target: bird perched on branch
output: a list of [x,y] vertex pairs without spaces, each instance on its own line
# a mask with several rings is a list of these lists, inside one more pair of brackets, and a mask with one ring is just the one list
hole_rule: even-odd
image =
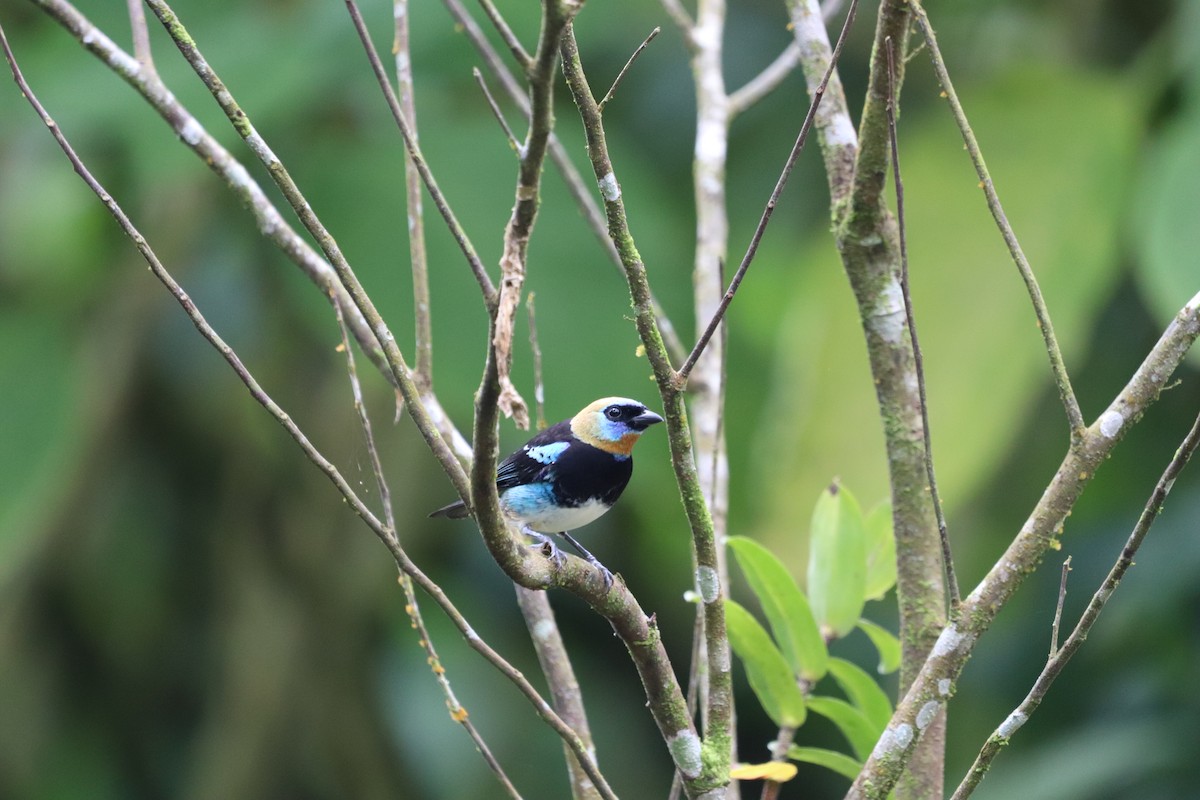
[[[547,534],[558,534],[601,573],[607,589],[612,584],[612,574],[567,532],[590,523],[609,510],[623,492],[632,474],[632,447],[647,428],[664,420],[635,399],[608,397],[594,401],[570,419],[548,427],[508,457],[498,467],[496,479],[501,509],[539,547],[546,547],[550,558],[558,562],[563,557]],[[466,518],[470,513],[461,500],[430,513],[430,517]]]

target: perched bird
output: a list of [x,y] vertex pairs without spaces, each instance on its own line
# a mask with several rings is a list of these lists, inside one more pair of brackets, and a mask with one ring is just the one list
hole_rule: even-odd
[[[664,420],[635,399],[608,397],[594,401],[570,419],[546,428],[499,464],[496,479],[501,509],[539,547],[548,547],[550,557],[557,561],[562,558],[548,534],[559,534],[590,563],[601,571],[607,588],[612,582],[612,574],[567,532],[592,522],[611,508],[622,493],[632,475],[632,448],[645,429]],[[466,518],[469,512],[461,500],[430,513],[430,517]]]

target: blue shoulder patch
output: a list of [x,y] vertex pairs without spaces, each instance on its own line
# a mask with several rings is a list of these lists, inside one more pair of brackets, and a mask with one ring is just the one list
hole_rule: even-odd
[[569,442],[555,442],[549,444],[525,448],[526,455],[530,458],[539,463],[545,465],[553,464],[569,446]]

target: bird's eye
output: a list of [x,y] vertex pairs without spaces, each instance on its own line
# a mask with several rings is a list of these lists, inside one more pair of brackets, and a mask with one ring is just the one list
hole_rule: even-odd
[[620,420],[622,413],[621,407],[615,406],[609,406],[605,411],[605,416],[611,420]]

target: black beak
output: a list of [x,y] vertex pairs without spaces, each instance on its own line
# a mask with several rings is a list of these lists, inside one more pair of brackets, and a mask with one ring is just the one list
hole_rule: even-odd
[[648,410],[646,410],[629,421],[630,426],[639,431],[644,430],[654,424],[663,422],[663,418],[659,415]]

